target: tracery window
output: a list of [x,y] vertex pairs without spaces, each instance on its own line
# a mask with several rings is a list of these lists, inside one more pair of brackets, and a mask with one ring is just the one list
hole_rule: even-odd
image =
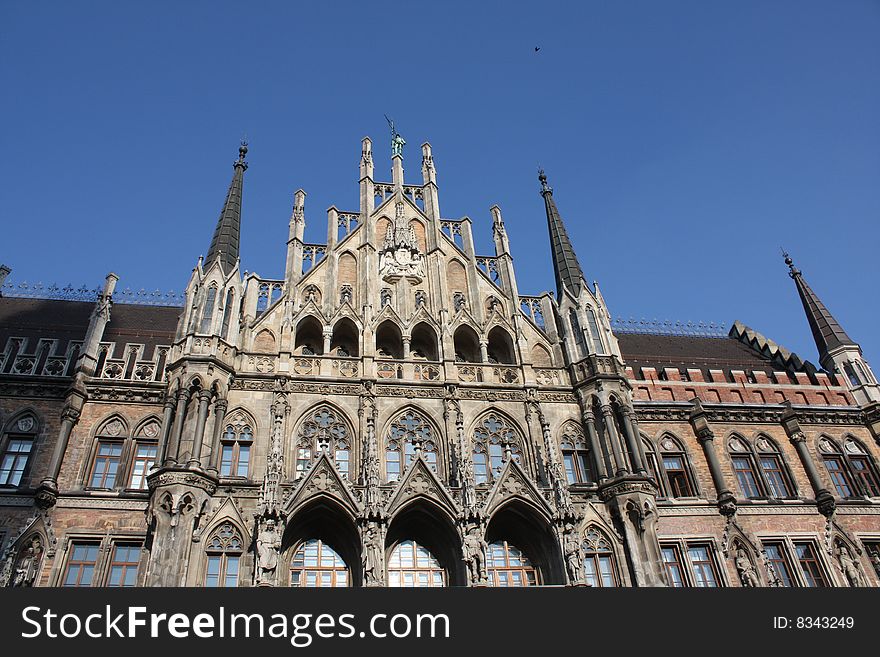
[[486,483],[500,474],[506,460],[506,452],[514,460],[521,464],[521,450],[518,440],[518,432],[501,416],[495,413],[491,413],[482,419],[474,431],[472,459],[476,484]]
[[497,587],[515,587],[536,586],[538,582],[538,572],[524,553],[515,546],[505,541],[499,541],[489,544],[487,561],[490,585]]
[[563,429],[563,434],[561,440],[561,448],[567,480],[569,484],[588,483],[594,483],[595,479],[590,452],[585,437],[579,427],[573,423],[567,423]]
[[584,572],[587,583],[594,587],[617,587],[618,583],[612,547],[607,538],[595,528],[591,527],[587,531],[583,542],[584,556]]
[[297,440],[296,469],[296,478],[301,477],[309,468],[314,458],[324,450],[335,460],[337,469],[342,477],[349,477],[350,469],[352,442],[350,432],[347,424],[339,413],[334,408],[323,406],[316,409],[304,419],[300,427]]
[[19,486],[33,450],[38,425],[33,415],[27,414],[14,421],[11,426],[7,428],[7,432],[2,441],[3,451],[0,460],[0,486]]
[[438,561],[430,551],[413,540],[405,540],[398,544],[391,553],[388,564],[388,581],[390,587],[406,587],[410,588],[433,587],[443,587],[446,583],[446,573]]
[[290,585],[294,587],[318,587],[322,588],[337,587],[347,587],[349,582],[349,569],[343,560],[330,546],[318,539],[309,539],[300,545],[292,557],[290,567]]
[[226,477],[242,477],[247,478],[249,474],[250,458],[253,441],[253,435],[252,420],[239,410],[231,416],[227,422],[225,430],[221,437],[220,475]]
[[790,498],[794,494],[791,479],[778,448],[772,441],[764,436],[759,436],[755,443],[757,453],[748,442],[738,436],[730,439],[728,444],[731,461],[743,497],[750,498],[768,497],[778,499]]
[[604,344],[599,327],[595,311],[591,308],[587,307],[587,314],[588,324],[592,340],[595,353],[600,354],[606,354]]
[[241,536],[235,527],[229,522],[225,522],[215,531],[206,547],[207,561],[205,580],[205,587],[234,587],[238,585],[240,560],[243,552],[243,542]]
[[422,455],[432,471],[437,472],[438,450],[432,427],[425,417],[413,410],[407,410],[391,423],[385,440],[385,454],[386,480],[390,482],[398,480],[402,472],[408,467],[415,457],[417,443],[421,447]]
[[880,483],[875,462],[861,443],[851,438],[847,438],[844,443],[844,450],[840,449],[837,443],[826,437],[822,437],[819,441],[819,449],[826,467],[837,492],[840,497],[845,498],[860,496],[880,496]]
[[216,300],[218,289],[216,285],[211,285],[206,293],[205,302],[199,329],[199,333],[209,333],[211,332],[214,307]]

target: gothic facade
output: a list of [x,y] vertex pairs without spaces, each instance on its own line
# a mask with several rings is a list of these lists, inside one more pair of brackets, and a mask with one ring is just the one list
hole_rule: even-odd
[[111,273],[94,302],[26,295],[6,284],[0,307],[0,585],[9,586],[880,586],[880,386],[861,353],[788,258],[787,263],[820,352],[818,368],[737,321],[725,335],[615,325],[597,284],[586,280],[544,173],[540,175],[557,290],[537,296],[521,295],[500,208],[490,208],[495,254],[477,255],[469,218],[443,219],[431,146],[422,145],[421,184],[404,182],[402,138],[394,134],[390,182],[375,180],[371,140],[363,139],[357,211],[327,210],[327,243],[305,243],[305,191],[295,192],[283,280],[243,273],[238,257],[247,148],[243,144],[207,256],[199,258],[180,305],[120,297]]

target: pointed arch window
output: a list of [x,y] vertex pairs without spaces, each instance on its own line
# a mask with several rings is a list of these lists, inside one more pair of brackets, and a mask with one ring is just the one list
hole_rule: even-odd
[[8,428],[2,440],[2,457],[0,457],[0,487],[16,487],[20,485],[24,474],[27,468],[34,445],[38,428],[38,424],[35,417],[29,413],[15,420]]
[[216,284],[212,284],[206,292],[205,303],[199,329],[200,333],[211,333],[213,313],[218,291]]
[[318,539],[309,539],[301,544],[294,553],[291,559],[290,572],[290,586],[295,587],[322,588],[345,587],[349,585],[349,569],[344,561],[329,545]]
[[594,587],[615,587],[619,586],[613,551],[610,543],[604,535],[592,526],[587,530],[583,543],[584,555],[584,568],[585,578],[588,584]]
[[386,438],[385,462],[386,468],[386,480],[390,482],[398,480],[402,472],[408,467],[415,457],[417,444],[420,446],[423,457],[432,471],[437,472],[438,460],[437,445],[432,426],[425,417],[413,410],[408,410],[402,414],[390,425]]
[[593,308],[589,307],[587,309],[587,314],[588,324],[594,347],[595,353],[600,354],[604,354],[606,353],[603,341],[599,327],[596,314]]
[[490,544],[487,557],[487,561],[490,585],[497,587],[516,587],[537,586],[539,582],[538,572],[526,555],[518,548],[507,541],[498,541]]
[[695,489],[686,454],[678,440],[666,434],[660,441],[661,459],[666,482],[668,483],[667,492],[669,497],[676,498],[691,497],[695,495]]
[[844,445],[845,451],[851,467],[854,477],[864,495],[874,497],[880,497],[880,484],[878,480],[877,470],[873,460],[862,445],[858,442],[852,439],[847,439]]
[[474,431],[472,460],[474,467],[475,480],[477,484],[485,483],[497,477],[501,472],[508,457],[521,464],[521,450],[518,438],[518,432],[501,416],[495,413],[491,413],[482,420]]
[[391,553],[388,564],[388,582],[390,587],[420,588],[425,587],[442,587],[446,585],[446,574],[439,562],[427,548],[412,540],[405,540],[398,544]]
[[860,496],[880,496],[880,478],[878,478],[876,464],[862,444],[852,438],[847,438],[844,443],[844,447],[842,451],[837,443],[826,437],[822,437],[819,442],[819,448],[827,470],[839,496],[845,498]]
[[575,343],[578,349],[578,356],[581,357],[586,355],[588,351],[584,333],[582,329],[575,309],[571,309],[569,312],[569,321]]
[[778,448],[775,443],[764,436],[760,436],[755,443],[758,461],[768,496],[777,499],[786,499],[793,496],[793,488],[790,477],[785,466]]
[[253,441],[253,430],[251,424],[243,414],[235,414],[227,425],[221,439],[220,475],[226,477],[240,477],[247,478],[249,474],[250,458]]
[[147,488],[147,476],[155,464],[158,452],[158,436],[160,432],[160,424],[155,421],[149,421],[137,430],[135,438],[128,484],[129,489],[143,490]]
[[569,484],[591,483],[595,482],[591,456],[586,440],[580,428],[573,423],[569,423],[564,428],[560,443],[567,480]]
[[347,478],[350,474],[351,452],[351,435],[347,424],[338,412],[329,407],[323,406],[312,412],[301,424],[297,441],[296,476],[298,478],[305,474],[317,454],[325,451],[334,459],[340,475]]
[[240,533],[230,522],[225,522],[215,532],[206,547],[207,563],[205,581],[205,587],[238,587],[240,568],[240,561],[243,551],[243,543]]
[[233,289],[231,287],[227,293],[222,322],[222,330],[221,334],[224,339],[228,339],[228,334],[235,294]]
[[117,486],[117,478],[124,478],[126,472],[121,469],[125,444],[129,430],[120,418],[114,417],[104,423],[98,431],[91,471],[88,482],[88,487],[102,489],[112,489]]
[[762,493],[752,451],[749,445],[742,438],[734,437],[728,443],[729,452],[735,475],[742,494],[745,498],[762,498]]

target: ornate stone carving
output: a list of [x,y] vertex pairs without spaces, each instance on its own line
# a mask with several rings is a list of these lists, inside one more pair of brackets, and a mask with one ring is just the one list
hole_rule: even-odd
[[563,551],[568,579],[570,584],[582,584],[584,580],[583,575],[584,551],[582,542],[574,525],[569,523],[565,527],[563,535]]
[[484,537],[484,533],[479,523],[468,523],[463,530],[462,551],[463,559],[467,567],[469,583],[473,586],[488,583],[488,572],[486,564],[488,545]]
[[256,584],[261,585],[275,585],[277,577],[278,556],[281,546],[281,535],[274,520],[270,518],[262,521],[256,542],[257,561],[256,576]]
[[425,275],[424,256],[421,252],[416,238],[415,231],[406,218],[404,201],[397,201],[394,221],[388,224],[382,248],[379,253],[379,274],[385,280],[393,282],[404,276],[415,283],[421,282]]
[[749,558],[745,550],[742,546],[737,546],[734,562],[741,582],[743,587],[751,588],[760,586],[760,580],[758,576],[757,570]]
[[847,581],[851,587],[862,587],[867,586],[866,578],[862,573],[857,561],[851,554],[847,546],[841,542],[838,545],[838,564]]

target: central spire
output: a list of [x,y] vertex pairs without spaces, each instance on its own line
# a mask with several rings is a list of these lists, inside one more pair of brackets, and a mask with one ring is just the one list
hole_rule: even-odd
[[852,346],[856,345],[806,282],[800,270],[794,266],[792,258],[787,253],[783,253],[786,264],[789,268],[789,276],[794,280],[808,320],[819,353],[820,363],[824,363],[829,352],[841,346]]
[[541,184],[541,193],[544,198],[551,244],[552,256],[557,286],[557,298],[561,299],[563,288],[567,289],[575,297],[579,296],[584,276],[576,255],[552,195],[552,188],[548,185],[546,176],[543,169],[540,168],[538,178]]
[[248,166],[244,158],[248,152],[247,143],[243,140],[239,149],[239,158],[234,164],[234,173],[204,264],[206,270],[213,261],[217,260],[227,274],[232,270],[239,258],[241,212],[243,184],[243,175]]

